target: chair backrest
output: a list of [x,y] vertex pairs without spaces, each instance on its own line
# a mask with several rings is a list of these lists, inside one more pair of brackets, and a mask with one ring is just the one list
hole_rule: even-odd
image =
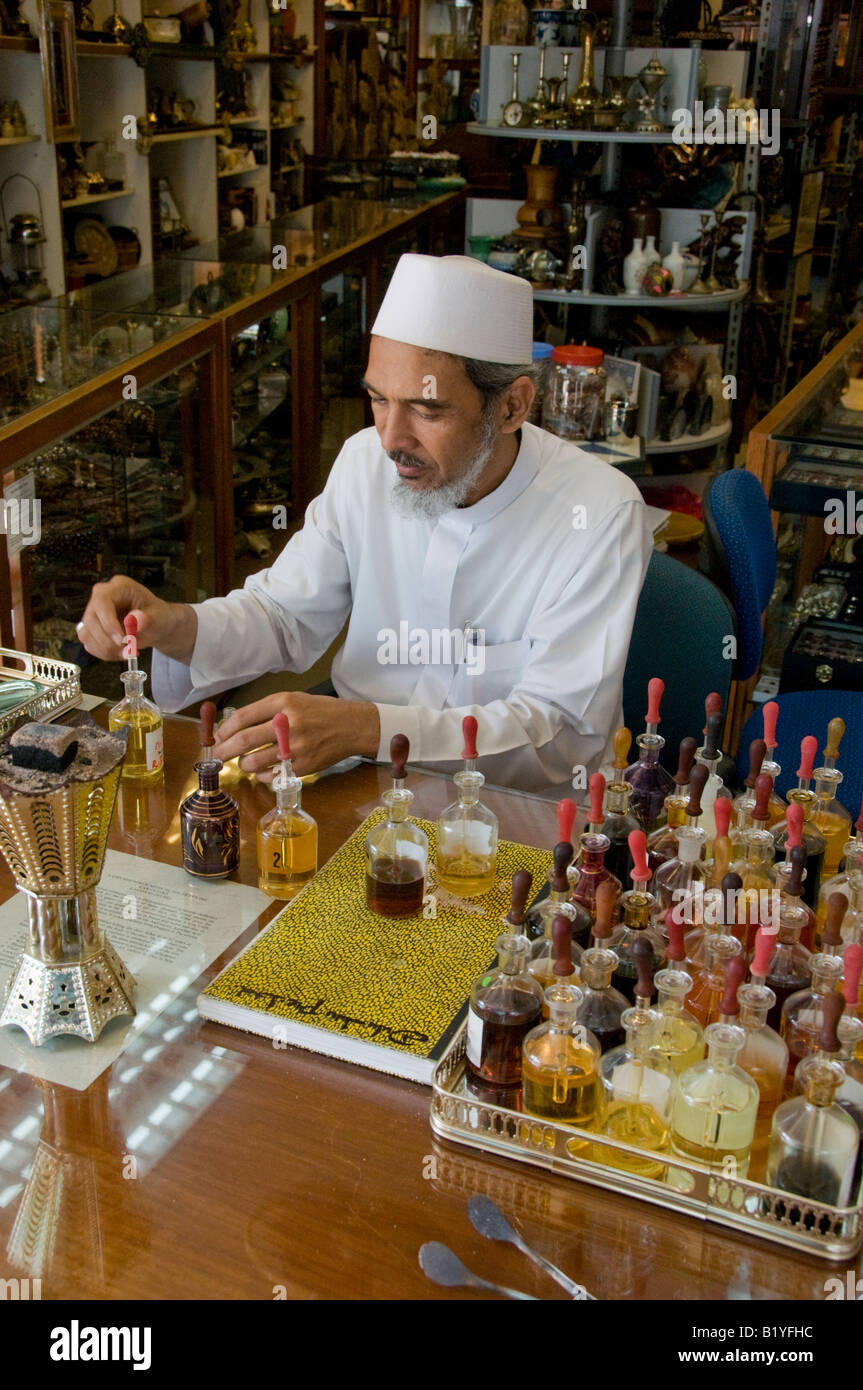
[[733,669],[726,638],[735,634],[734,612],[723,593],[705,577],[667,555],[653,551],[637,608],[624,678],[623,697],[625,722],[635,736],[643,730],[649,679],[658,675],[665,683],[659,731],[667,742],[660,761],[673,772],[676,768],[679,743],[685,736],[695,736],[701,744],[704,725],[704,703],[708,693],[719,692],[726,707]]
[[[828,721],[839,715],[846,723],[846,732],[841,742],[837,764],[843,775],[837,798],[855,820],[858,814],[863,796],[863,691],[814,690],[781,694],[775,699],[779,707],[776,757],[782,769],[775,785],[783,797],[790,787],[796,786],[802,737],[813,734],[818,740],[819,751],[826,745]],[[760,706],[753,713],[742,728],[737,755],[737,765],[742,777],[748,773],[748,750],[752,740],[763,736],[763,716]],[[816,767],[823,759],[816,757]]]
[[744,469],[732,469],[714,478],[705,492],[702,502],[708,545],[713,549],[717,578],[727,574],[730,595],[737,618],[738,636],[737,658],[733,674],[737,680],[749,680],[760,663],[763,636],[761,619],[772,593],[776,576],[776,547],[768,501],[758,480]]

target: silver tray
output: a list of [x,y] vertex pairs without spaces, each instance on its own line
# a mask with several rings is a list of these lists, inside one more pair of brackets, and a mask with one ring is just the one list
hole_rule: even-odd
[[[463,1083],[466,1033],[463,1026],[437,1066],[432,1080],[431,1127],[437,1137],[533,1166],[729,1228],[829,1260],[847,1260],[855,1257],[863,1244],[863,1206],[839,1208],[815,1203],[750,1180],[727,1176],[698,1164],[642,1149],[569,1125],[559,1124],[476,1099]],[[665,1159],[662,1177],[647,1178],[572,1154],[569,1145],[584,1143],[586,1155],[600,1142],[604,1149],[638,1154],[649,1160]]]
[[40,691],[28,697],[19,705],[0,716],[0,738],[5,738],[23,723],[37,720],[50,721],[79,704],[81,696],[80,668],[75,664],[0,647],[0,681],[19,679],[30,680],[42,687]]

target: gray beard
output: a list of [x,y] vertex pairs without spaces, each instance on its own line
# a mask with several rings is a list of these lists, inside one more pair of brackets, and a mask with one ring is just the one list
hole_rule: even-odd
[[415,489],[406,481],[398,478],[391,489],[391,501],[396,514],[406,519],[437,520],[448,511],[462,506],[477,484],[494,451],[496,440],[496,430],[493,418],[489,418],[484,424],[479,450],[466,466],[461,476],[435,488]]

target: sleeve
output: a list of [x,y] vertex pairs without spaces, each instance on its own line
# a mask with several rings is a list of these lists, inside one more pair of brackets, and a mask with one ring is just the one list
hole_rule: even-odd
[[637,603],[653,545],[642,501],[620,503],[589,536],[584,560],[555,598],[536,610],[525,635],[530,641],[530,654],[522,675],[507,697],[489,703],[438,710],[410,706],[378,705],[381,731],[378,759],[387,761],[390,738],[399,731],[410,739],[412,761],[423,763],[456,763],[461,758],[463,717],[470,713],[477,718],[481,768],[490,782],[539,791],[570,782],[577,766],[592,771],[604,754],[620,712],[624,672]]
[[290,539],[273,565],[247,579],[243,588],[193,605],[198,621],[196,643],[188,666],[154,651],[152,668],[153,692],[159,706],[172,713],[189,703],[254,679],[267,672],[304,672],[322,655],[341,630],[351,609],[351,582],[339,518],[344,449],[334,465],[324,491],[307,508],[303,528]]

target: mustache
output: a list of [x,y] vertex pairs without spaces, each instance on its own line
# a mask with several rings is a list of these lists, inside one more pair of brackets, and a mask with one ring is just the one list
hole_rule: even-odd
[[395,450],[388,453],[389,459],[395,463],[407,467],[423,468],[428,466],[423,461],[403,450]]

